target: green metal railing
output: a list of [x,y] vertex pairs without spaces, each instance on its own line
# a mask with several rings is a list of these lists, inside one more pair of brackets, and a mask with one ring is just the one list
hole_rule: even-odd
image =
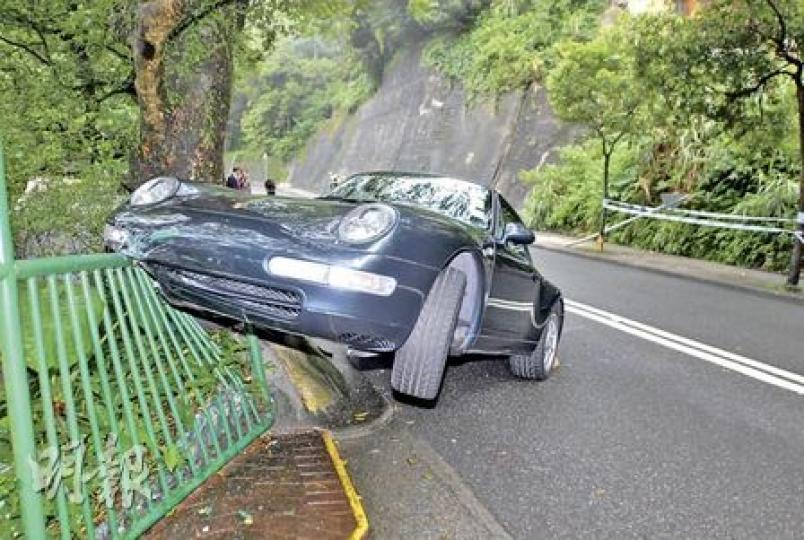
[[170,307],[161,299],[147,274],[120,255],[94,255],[14,261],[3,160],[0,152],[0,339],[3,373],[0,418],[0,537],[22,534],[28,538],[131,538],[142,533],[269,427],[273,417],[258,340],[250,335],[245,352],[234,337],[208,334],[195,319]]

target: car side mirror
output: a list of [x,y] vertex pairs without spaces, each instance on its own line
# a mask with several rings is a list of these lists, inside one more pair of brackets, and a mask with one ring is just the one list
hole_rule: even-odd
[[504,229],[503,244],[511,243],[515,245],[529,245],[535,243],[535,234],[521,223],[508,223]]

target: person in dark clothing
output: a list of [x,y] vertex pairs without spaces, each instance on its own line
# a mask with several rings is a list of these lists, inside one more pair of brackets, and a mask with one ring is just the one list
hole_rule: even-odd
[[240,179],[241,175],[241,169],[238,167],[234,167],[231,174],[227,178],[226,183],[226,187],[233,189],[240,189],[241,181]]
[[266,179],[265,183],[264,183],[267,195],[275,195],[276,193],[276,183],[272,180],[269,178],[270,179]]

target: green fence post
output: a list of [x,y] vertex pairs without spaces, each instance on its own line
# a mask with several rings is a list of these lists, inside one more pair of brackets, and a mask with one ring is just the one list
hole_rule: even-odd
[[45,538],[45,522],[41,497],[35,488],[33,472],[30,463],[36,463],[36,450],[30,402],[29,384],[24,357],[12,235],[11,235],[3,152],[0,147],[0,346],[2,353],[3,382],[5,386],[16,477],[24,532],[26,537],[32,539]]
[[262,396],[265,400],[266,405],[270,406],[270,395],[266,379],[264,362],[259,339],[255,336],[253,332],[249,332],[247,337],[250,357],[252,362],[252,367],[253,375],[256,379],[259,386]]

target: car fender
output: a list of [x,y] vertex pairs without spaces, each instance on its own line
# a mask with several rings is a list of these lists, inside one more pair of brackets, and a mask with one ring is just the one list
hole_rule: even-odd
[[539,329],[539,335],[541,334],[541,330],[550,314],[551,311],[556,302],[561,302],[563,309],[563,298],[560,290],[550,282],[545,279],[541,279],[540,282],[537,303],[534,307],[534,323]]

